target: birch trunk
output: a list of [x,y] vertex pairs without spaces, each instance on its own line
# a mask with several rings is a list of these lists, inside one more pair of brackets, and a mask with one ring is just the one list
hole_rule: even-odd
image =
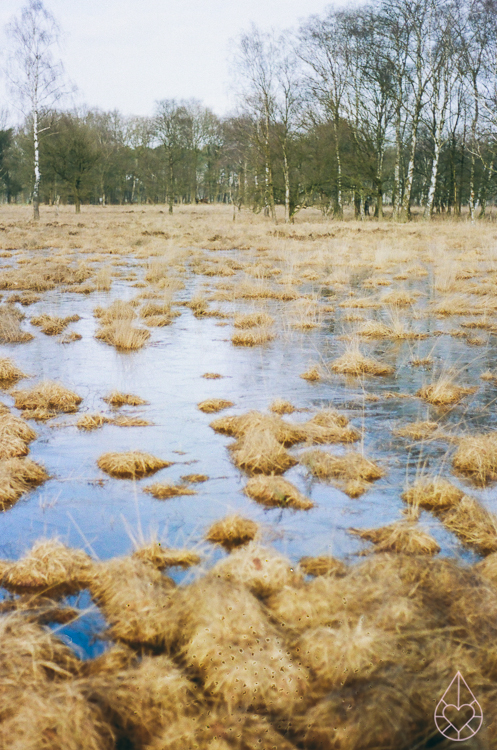
[[334,119],[334,129],[336,153],[337,171],[337,182],[336,203],[334,212],[335,214],[334,218],[341,219],[343,218],[342,189],[342,172],[341,157],[339,141],[338,127],[337,116]]
[[400,115],[400,109],[398,109],[396,117],[396,153],[394,169],[394,189],[393,212],[393,220],[398,221],[400,217],[401,201],[400,178],[401,154],[402,149],[401,144]]
[[434,156],[432,164],[431,177],[424,213],[424,219],[430,219],[432,214],[435,193],[438,173],[438,166],[441,147],[439,135],[435,140],[435,147]]
[[41,175],[40,170],[39,143],[39,132],[38,113],[36,103],[33,109],[33,127],[34,149],[34,178],[35,176],[33,191],[33,216],[35,220],[39,220],[40,216],[39,211],[39,191]]
[[284,171],[285,193],[285,223],[291,223],[292,221],[290,201],[290,178],[288,161],[286,149],[286,144],[283,144],[283,167]]

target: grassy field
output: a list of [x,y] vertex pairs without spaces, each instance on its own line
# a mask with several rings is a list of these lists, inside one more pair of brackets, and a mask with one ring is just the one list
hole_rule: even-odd
[[[11,538],[32,506],[88,483],[100,484],[99,504],[122,492],[117,511],[125,518],[131,550],[119,541],[107,555],[90,539],[117,535],[108,517],[102,526],[95,501],[77,516],[82,548],[61,539],[66,526],[43,505],[49,530],[0,562],[2,576],[0,681],[4,703],[0,724],[0,746],[14,749],[252,750],[258,748],[285,750],[396,750],[433,747],[441,736],[432,716],[456,672],[461,672],[483,709],[482,727],[477,710],[443,712],[456,700],[450,693],[440,709],[447,747],[479,730],[466,747],[492,749],[496,732],[497,482],[497,231],[493,223],[439,218],[430,223],[333,222],[312,209],[300,213],[292,226],[225,206],[178,206],[172,216],[158,206],[86,207],[78,217],[68,208],[43,208],[40,224],[33,223],[29,207],[0,207],[0,525]],[[173,502],[177,517],[194,516],[184,545],[133,525],[132,514],[142,501],[155,510]],[[105,651],[84,660],[58,634],[90,611],[100,613]],[[167,423],[163,392],[167,385],[178,419]],[[134,392],[136,382],[148,385],[148,392]],[[180,439],[182,420],[193,425]]]

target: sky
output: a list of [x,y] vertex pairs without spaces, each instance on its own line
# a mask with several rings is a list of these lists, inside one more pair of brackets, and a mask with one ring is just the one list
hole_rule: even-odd
[[[45,5],[55,16],[63,33],[60,56],[70,79],[78,88],[77,103],[106,110],[117,109],[126,115],[152,115],[155,100],[170,98],[184,99],[197,98],[219,115],[226,114],[234,105],[230,89],[230,40],[234,39],[253,22],[264,30],[289,28],[298,25],[300,20],[324,10],[330,2],[326,0],[253,0],[45,0]],[[5,24],[24,6],[25,0],[0,0],[0,49],[6,50]],[[8,98],[4,75],[0,79],[0,109]]]

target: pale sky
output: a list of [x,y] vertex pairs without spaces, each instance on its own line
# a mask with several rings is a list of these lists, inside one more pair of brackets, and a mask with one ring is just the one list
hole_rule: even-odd
[[[297,26],[300,20],[314,13],[321,13],[329,3],[324,0],[191,0],[45,0],[45,5],[55,16],[63,32],[62,59],[70,79],[79,89],[77,102],[105,110],[119,109],[123,114],[152,115],[155,100],[166,98],[197,98],[221,116],[233,106],[229,91],[230,74],[228,61],[231,40],[253,22],[265,30]],[[25,0],[0,0],[0,44],[5,49],[4,25],[23,7]],[[0,83],[0,108],[7,97],[3,74]]]

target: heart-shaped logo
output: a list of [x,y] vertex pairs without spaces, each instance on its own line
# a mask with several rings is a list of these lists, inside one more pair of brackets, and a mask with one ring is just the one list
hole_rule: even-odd
[[475,716],[475,710],[473,706],[469,704],[464,704],[458,707],[453,704],[447,704],[443,711],[443,716],[452,726],[456,731],[460,732]]

